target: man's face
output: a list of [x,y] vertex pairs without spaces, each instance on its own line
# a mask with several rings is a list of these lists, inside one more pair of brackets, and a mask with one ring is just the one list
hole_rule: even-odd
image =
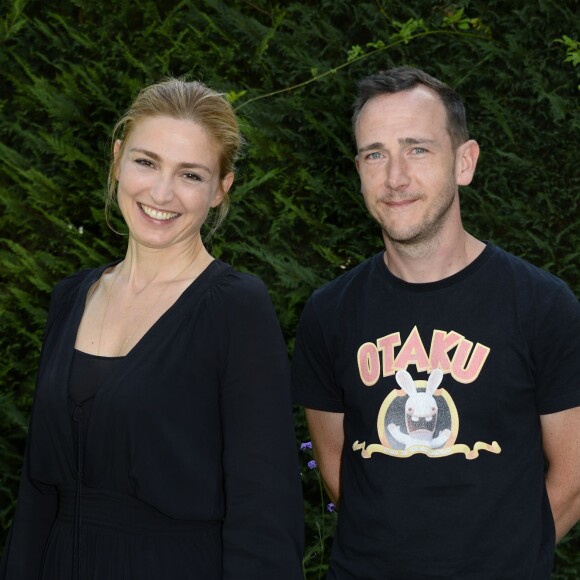
[[385,241],[403,245],[420,244],[434,240],[438,234],[453,223],[460,223],[456,156],[447,127],[447,117],[446,110],[436,94],[426,87],[420,86],[408,91],[374,97],[364,105],[355,128],[357,147],[356,165],[360,176],[362,193],[368,210],[381,226]]

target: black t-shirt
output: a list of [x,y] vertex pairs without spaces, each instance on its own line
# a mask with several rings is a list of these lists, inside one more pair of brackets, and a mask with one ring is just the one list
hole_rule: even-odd
[[294,400],[307,408],[344,413],[345,442],[342,461],[340,510],[329,579],[451,580],[548,579],[553,564],[554,526],[545,488],[540,416],[580,405],[580,305],[561,280],[489,244],[480,256],[463,271],[435,283],[410,284],[391,275],[380,253],[313,293],[302,314],[293,362]]

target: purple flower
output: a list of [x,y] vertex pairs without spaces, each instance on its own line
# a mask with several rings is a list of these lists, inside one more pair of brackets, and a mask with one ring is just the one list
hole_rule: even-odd
[[331,513],[336,511],[336,507],[334,503],[332,502],[330,502],[327,506],[327,511],[331,512]]
[[317,465],[315,460],[310,460],[307,465],[309,469],[313,470],[316,469]]
[[304,451],[308,449],[312,449],[312,443],[309,441],[301,443],[300,448],[301,451]]

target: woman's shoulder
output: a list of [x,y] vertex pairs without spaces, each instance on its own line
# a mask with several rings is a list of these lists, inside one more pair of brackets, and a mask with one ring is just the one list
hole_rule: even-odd
[[253,274],[238,270],[220,260],[215,260],[216,274],[212,281],[210,291],[211,301],[223,311],[236,312],[240,315],[250,312],[270,310],[274,307],[268,288],[261,278]]
[[91,267],[83,268],[68,275],[58,281],[55,288],[64,288],[73,287],[83,283],[85,281],[91,279],[95,280],[109,267],[117,262],[96,267]]
[[76,295],[77,291],[86,291],[102,274],[105,270],[113,264],[113,263],[99,266],[99,267],[84,268],[72,273],[61,279],[55,284],[52,293],[52,301],[62,300],[72,295]]
[[267,293],[267,287],[261,278],[254,274],[238,270],[223,261],[215,259],[215,265],[217,270],[213,286],[225,292],[235,295],[243,294],[246,295]]
[[84,268],[66,276],[58,281],[55,286],[55,289],[65,289],[71,287],[77,286],[89,276],[91,272],[95,272],[96,268]]

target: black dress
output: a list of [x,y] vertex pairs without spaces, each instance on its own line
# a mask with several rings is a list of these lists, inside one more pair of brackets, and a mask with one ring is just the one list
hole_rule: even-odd
[[108,266],[77,273],[58,284],[52,298],[41,361],[18,502],[0,573],[1,580],[125,580],[302,579],[303,509],[298,460],[292,422],[287,355],[274,310],[263,283],[253,276],[238,273],[220,261],[213,261],[125,357],[113,360],[95,394],[75,402],[68,397],[75,340],[88,290]]

